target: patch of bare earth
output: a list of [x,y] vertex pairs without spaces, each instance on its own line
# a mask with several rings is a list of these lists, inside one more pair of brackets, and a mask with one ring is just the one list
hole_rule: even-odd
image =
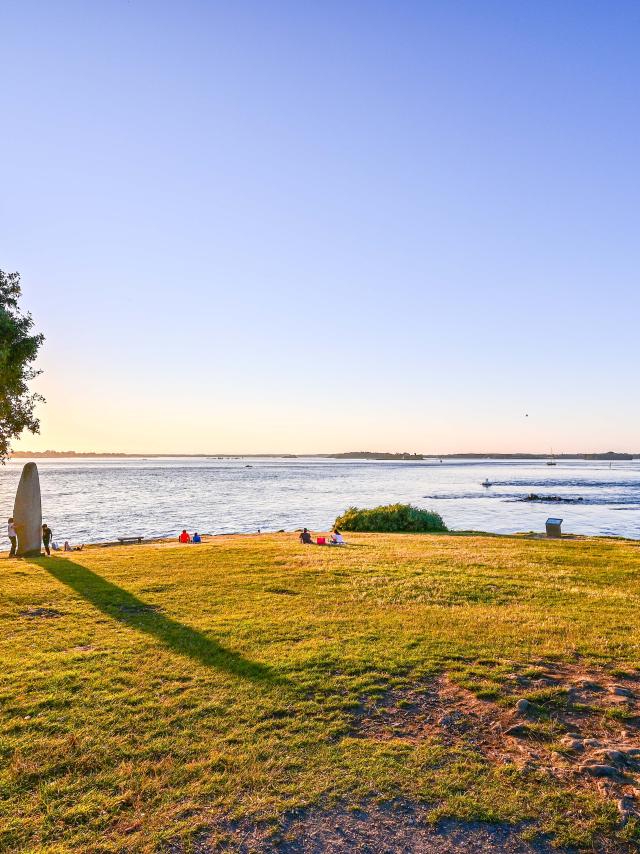
[[285,820],[276,834],[268,835],[256,828],[244,830],[238,828],[231,844],[216,849],[206,848],[201,852],[217,850],[248,854],[252,852],[278,852],[282,854],[345,854],[352,851],[361,854],[480,854],[499,851],[509,854],[543,854],[557,851],[544,842],[528,843],[522,840],[514,829],[506,826],[492,826],[476,822],[442,821],[435,827],[429,825],[427,819],[428,809],[399,800],[391,804],[369,805],[357,810],[340,807],[325,810],[317,809],[306,810]]
[[513,763],[525,770],[541,771],[571,787],[594,790],[604,798],[616,800],[622,824],[640,814],[640,672],[615,676],[603,670],[587,669],[578,665],[546,664],[534,669],[512,672],[505,682],[500,703],[481,699],[443,675],[417,687],[389,691],[382,700],[365,704],[355,718],[354,735],[377,739],[399,739],[413,741],[435,737],[447,744],[457,743],[476,750],[492,763]]
[[228,823],[225,830],[212,835],[206,834],[198,841],[191,841],[187,849],[180,843],[171,843],[162,850],[167,854],[213,854],[267,854],[347,854],[352,851],[361,854],[487,854],[498,851],[513,854],[568,854],[568,850],[555,848],[545,841],[526,842],[522,839],[515,828],[509,826],[451,820],[440,821],[436,827],[428,822],[429,808],[402,800],[384,804],[367,804],[357,809],[340,806],[300,810],[283,817],[277,827],[241,822]]
[[20,612],[19,616],[34,619],[42,618],[45,619],[58,618],[63,616],[62,613],[54,609],[43,607],[32,607]]

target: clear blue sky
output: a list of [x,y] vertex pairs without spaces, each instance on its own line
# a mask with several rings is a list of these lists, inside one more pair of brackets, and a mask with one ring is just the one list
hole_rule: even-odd
[[42,435],[24,438],[16,447],[144,451],[325,451],[361,448],[411,451],[640,449],[638,377],[640,234],[640,5],[636,2],[427,2],[83,2],[8,0],[1,4],[0,268],[22,272],[25,303],[48,338],[41,357]]

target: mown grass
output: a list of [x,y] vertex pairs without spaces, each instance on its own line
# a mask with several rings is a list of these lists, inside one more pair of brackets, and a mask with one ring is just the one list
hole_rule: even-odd
[[[362,699],[443,671],[496,697],[512,664],[536,668],[540,659],[590,662],[632,672],[640,665],[640,550],[635,543],[607,540],[552,541],[485,536],[353,535],[348,548],[301,546],[295,534],[220,538],[199,546],[159,545],[86,550],[80,554],[0,563],[1,724],[0,741],[0,850],[34,852],[150,852],[206,832],[214,842],[228,838],[234,820],[274,823],[288,809],[339,802],[355,806],[368,799],[407,798],[434,806],[433,816],[531,823],[529,832],[551,833],[559,844],[590,845],[595,836],[620,834],[615,804],[513,765],[495,766],[469,749],[448,746],[435,738],[416,743],[355,737],[352,714]],[[28,616],[37,607],[61,616]]]

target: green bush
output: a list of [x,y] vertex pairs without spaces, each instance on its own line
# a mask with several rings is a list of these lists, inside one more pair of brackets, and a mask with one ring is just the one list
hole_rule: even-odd
[[408,504],[395,504],[368,509],[350,508],[335,520],[335,527],[347,531],[372,532],[444,532],[448,530],[441,517],[438,513],[418,508]]

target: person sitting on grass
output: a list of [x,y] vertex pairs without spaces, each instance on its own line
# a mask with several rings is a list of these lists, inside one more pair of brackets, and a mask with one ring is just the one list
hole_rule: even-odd
[[311,535],[306,527],[305,527],[299,537],[301,543],[306,544],[313,544],[313,541]]
[[64,544],[63,550],[66,552],[75,551],[82,551],[84,546],[84,544],[72,546],[70,545],[69,541],[65,541]]
[[200,537],[199,533],[195,532],[193,536],[192,541],[194,543],[201,543],[201,535]]
[[345,543],[343,536],[339,530],[336,527],[332,532],[330,536],[330,543],[334,545],[344,545]]
[[191,542],[191,538],[187,531],[184,528],[178,538],[180,543],[189,543]]

